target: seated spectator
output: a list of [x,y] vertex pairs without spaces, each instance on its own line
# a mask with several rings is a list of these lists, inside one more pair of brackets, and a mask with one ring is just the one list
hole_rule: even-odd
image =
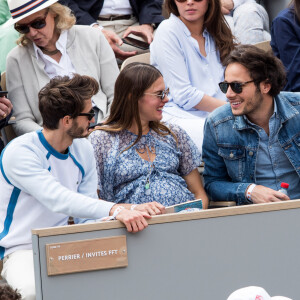
[[[225,59],[225,81],[220,83],[220,87],[227,97],[230,103],[216,110],[207,118],[204,133],[203,152],[205,189],[212,200],[235,201],[239,205],[243,204],[273,202],[300,198],[300,135],[299,131],[300,117],[300,93],[280,92],[285,83],[285,71],[281,61],[272,54],[251,45],[240,45]],[[278,191],[282,182],[289,183],[288,196]]]
[[[11,116],[12,110],[12,105],[9,99],[8,99],[4,96],[2,96],[2,98],[0,94],[0,130],[1,129],[6,126]],[[4,145],[2,140],[0,137],[0,155]],[[1,73],[0,75],[0,83],[1,81]],[[0,87],[0,91],[2,91],[1,86]]]
[[285,91],[300,92],[300,0],[293,0],[289,7],[280,12],[278,16],[274,19],[272,23],[271,34],[272,38],[271,42],[271,46],[275,55],[282,61],[287,71],[287,83],[284,89]]
[[154,30],[163,19],[162,12],[162,0],[124,0],[120,1],[112,0],[91,0],[87,1],[83,0],[60,0],[59,2],[71,8],[75,15],[77,20],[77,24],[84,25],[91,25],[101,30],[112,48],[117,58],[123,60],[131,56],[145,52],[139,48],[124,44],[121,38],[131,35],[133,38],[143,40],[150,44],[153,40]]
[[271,297],[263,288],[254,286],[250,286],[248,287],[242,288],[235,291],[226,299],[229,300],[292,300],[292,299],[285,297],[281,296],[277,296]]
[[208,203],[197,168],[200,163],[200,155],[196,147],[184,130],[174,125],[168,127],[161,123],[163,106],[168,102],[168,91],[165,87],[162,75],[157,69],[150,65],[138,63],[133,63],[124,68],[117,79],[115,87],[115,94],[109,118],[89,136],[94,149],[97,164],[99,196],[117,203],[133,203],[138,204],[156,201],[166,206],[172,205],[187,201],[202,198],[204,208],[207,208]]
[[170,90],[170,102],[166,104],[163,114],[163,120],[181,126],[190,136],[200,151],[202,150],[203,132],[204,123],[208,113],[225,103],[226,97],[219,89],[218,82],[222,81],[224,69],[222,64],[225,58],[234,47],[232,34],[222,14],[219,0],[188,1],[178,0],[165,0],[166,10],[171,14],[169,19],[162,22],[157,31],[153,42],[150,47],[151,63],[160,70],[163,75],[166,85]]
[[35,299],[34,277],[31,229],[67,225],[69,215],[74,216],[75,224],[94,220],[110,215],[113,219],[117,219],[124,223],[128,231],[136,232],[144,229],[148,225],[145,218],[151,217],[147,212],[150,206],[152,214],[160,213],[164,210],[163,206],[157,203],[151,203],[140,208],[136,207],[135,212],[126,208],[126,204],[120,205],[98,199],[97,194],[97,178],[95,162],[91,145],[85,138],[88,134],[88,127],[94,119],[95,114],[92,108],[91,97],[98,92],[99,86],[97,81],[91,77],[75,74],[71,80],[67,76],[53,78],[39,93],[39,107],[43,120],[44,128],[35,132],[28,133],[13,140],[3,151],[0,163],[0,189],[1,193],[0,210],[0,259],[4,258],[2,276],[13,289],[17,289],[22,295],[22,300]]
[[10,51],[12,48],[16,47],[16,40],[18,39],[19,35],[19,34],[13,27],[5,28],[4,29],[2,25],[11,17],[11,15],[8,7],[7,0],[0,0],[0,54],[0,74],[4,71],[6,70],[6,59],[7,55]]
[[269,19],[268,14],[263,6],[259,4],[254,0],[221,0],[222,10],[226,20],[230,26],[232,32],[235,37],[237,42],[244,44],[254,44],[265,41],[269,41],[271,38],[269,31]]
[[[113,98],[113,87],[117,76],[119,72],[113,52],[104,36],[95,29],[85,26],[73,26],[75,19],[68,7],[54,2],[58,0],[45,0],[41,6],[39,2],[26,6],[31,0],[11,0],[9,4],[13,17],[6,24],[15,24],[15,28],[22,34],[19,42],[19,46],[13,49],[8,56],[7,63],[7,86],[10,98],[14,106],[14,114],[16,118],[14,129],[17,135],[40,129],[42,125],[42,119],[38,107],[38,92],[50,79],[58,75],[72,76],[73,73],[85,74],[93,77],[99,82],[101,89],[92,99],[94,108],[96,112],[96,117],[100,122],[108,112],[110,104]],[[27,7],[24,12],[21,7]]]

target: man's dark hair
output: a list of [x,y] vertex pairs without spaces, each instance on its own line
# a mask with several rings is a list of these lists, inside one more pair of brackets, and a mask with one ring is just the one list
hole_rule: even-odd
[[21,300],[22,296],[21,295],[17,290],[13,290],[9,285],[3,285],[5,286],[0,286],[0,300]]
[[286,74],[285,69],[281,61],[276,57],[275,57],[271,51],[267,52],[252,45],[238,45],[229,55],[225,60],[224,65],[226,67],[230,64],[234,63],[238,63],[244,66],[249,72],[250,76],[254,82],[258,89],[261,82],[265,81],[271,85],[271,88],[268,94],[273,97],[279,94],[285,85],[286,81]]
[[76,118],[83,110],[85,105],[84,101],[89,99],[99,91],[99,84],[94,78],[87,76],[82,76],[75,73],[73,79],[66,76],[62,77],[58,76],[53,78],[44,88],[42,88],[38,95],[39,101],[39,108],[43,121],[43,127],[54,130],[58,128],[59,120],[68,114],[72,118]]

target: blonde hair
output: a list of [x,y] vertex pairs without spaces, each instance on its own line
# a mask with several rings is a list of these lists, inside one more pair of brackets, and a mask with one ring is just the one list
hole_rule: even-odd
[[[76,22],[76,19],[71,10],[69,7],[62,5],[58,3],[55,3],[50,6],[49,7],[49,13],[51,13],[55,16],[54,21],[55,19],[55,31],[59,32],[59,33],[63,30],[67,30],[71,28]],[[32,42],[27,38],[25,34],[21,34],[20,38],[17,40],[17,44],[20,45],[25,46]]]

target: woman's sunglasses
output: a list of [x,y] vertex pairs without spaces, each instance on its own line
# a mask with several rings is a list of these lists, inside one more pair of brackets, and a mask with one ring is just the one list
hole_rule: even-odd
[[87,116],[88,120],[91,121],[95,116],[95,112],[92,108],[91,111],[88,113],[79,113],[78,116]]
[[250,80],[252,81],[240,82],[230,82],[232,83],[226,82],[220,82],[219,85],[221,91],[225,94],[226,94],[229,86],[231,87],[232,91],[238,94],[242,93],[243,87],[244,86],[249,83],[254,82],[254,80]]
[[162,100],[169,95],[169,88],[168,88],[164,90],[163,90],[161,94],[147,93],[143,93],[145,94],[152,95],[156,96]]
[[29,33],[30,29],[29,27],[31,27],[35,29],[41,29],[45,27],[46,25],[46,18],[48,14],[49,10],[50,9],[47,9],[43,18],[38,18],[29,23],[25,24],[19,24],[15,23],[14,27],[18,32],[22,34],[26,34]]

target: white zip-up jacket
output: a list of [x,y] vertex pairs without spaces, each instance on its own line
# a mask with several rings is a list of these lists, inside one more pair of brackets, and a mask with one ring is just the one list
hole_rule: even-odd
[[16,250],[32,248],[31,229],[67,225],[68,217],[72,215],[77,223],[84,222],[88,219],[99,219],[108,215],[111,208],[115,203],[99,200],[97,196],[97,176],[93,150],[88,140],[84,139],[75,139],[66,154],[59,153],[47,142],[41,130],[26,134],[15,139],[3,150],[0,161],[0,259]]

